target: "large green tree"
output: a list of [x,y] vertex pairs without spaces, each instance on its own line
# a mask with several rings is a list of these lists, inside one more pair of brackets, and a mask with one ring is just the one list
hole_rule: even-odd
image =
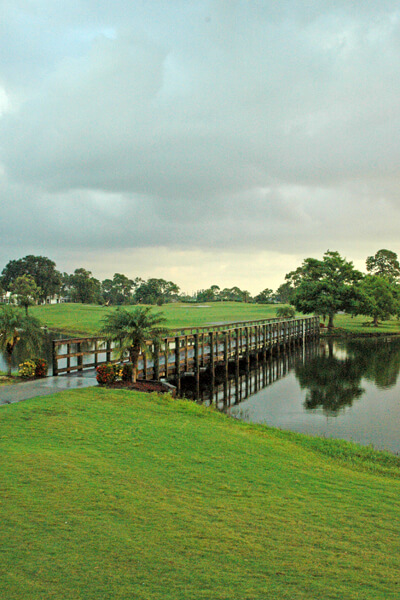
[[101,300],[101,286],[100,281],[93,277],[91,272],[83,268],[75,269],[74,273],[68,277],[68,281],[69,293],[72,301],[90,304],[99,303]]
[[337,251],[327,251],[321,260],[310,258],[305,259],[301,267],[285,276],[295,288],[294,298],[292,302],[297,310],[305,314],[315,313],[319,315],[328,316],[328,328],[334,328],[334,316],[340,311],[350,310],[356,293],[354,284],[362,279],[362,273],[354,269],[353,263],[340,256]]
[[61,282],[61,274],[56,270],[56,266],[54,262],[48,258],[41,256],[27,255],[26,257],[16,260],[9,261],[2,272],[2,285],[7,291],[11,291],[11,287],[18,277],[25,275],[31,276],[40,290],[40,300],[45,301],[46,298],[60,292]]
[[121,358],[127,351],[129,355],[129,359],[133,366],[133,381],[135,382],[137,378],[138,360],[141,350],[146,350],[146,341],[152,341],[158,344],[162,335],[166,335],[168,331],[164,326],[166,320],[162,313],[153,313],[151,307],[139,307],[132,311],[125,309],[118,309],[104,318],[101,332],[106,338],[117,343]]
[[135,293],[135,298],[138,303],[143,304],[161,304],[169,302],[178,298],[180,289],[177,284],[171,281],[167,281],[163,279],[151,278],[146,281],[142,281],[138,286]]
[[132,291],[135,286],[135,282],[124,275],[119,273],[115,273],[112,279],[106,279],[102,282],[101,286],[103,297],[107,304],[118,305],[131,303],[132,299]]
[[383,321],[387,320],[393,315],[398,314],[399,310],[399,306],[398,293],[394,283],[388,278],[384,276],[374,275],[367,275],[357,286],[357,295],[353,302],[351,313],[369,316],[373,319],[372,325],[378,326],[378,320]]
[[20,309],[9,305],[5,305],[0,308],[0,349],[4,352],[8,366],[8,375],[11,376],[12,360],[12,356],[16,346],[20,340],[24,341],[26,349],[33,354],[37,355],[41,348],[43,340],[43,335],[40,322],[35,318],[29,315],[25,315]]
[[397,255],[395,252],[385,249],[381,249],[373,256],[368,257],[366,261],[366,267],[369,274],[385,277],[391,281],[397,281],[400,277],[400,266]]

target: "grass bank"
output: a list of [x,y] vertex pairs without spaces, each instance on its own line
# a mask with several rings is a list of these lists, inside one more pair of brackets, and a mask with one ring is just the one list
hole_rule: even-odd
[[0,596],[9,600],[79,600],[142,600],[244,600],[305,599],[387,600],[399,597],[400,481],[400,458],[335,440],[322,440],[235,421],[208,408],[186,402],[125,391],[111,391],[95,388],[62,393],[0,408],[0,447],[2,452],[0,522],[2,557],[0,564]]
[[[263,305],[228,302],[219,303],[206,303],[202,305],[181,303],[167,304],[160,307],[154,307],[154,311],[161,311],[167,319],[167,327],[172,328],[204,326],[211,324],[269,318],[275,317],[277,308],[283,305]],[[116,310],[116,307],[106,307],[97,305],[69,304],[35,306],[30,308],[30,313],[40,319],[49,329],[63,332],[67,334],[86,335],[96,335],[100,330],[103,318],[112,311]],[[335,318],[335,334],[345,333],[363,335],[400,334],[400,321],[395,319],[382,323],[375,327],[365,325],[369,320],[362,316],[354,317],[339,314]],[[135,310],[134,306],[127,306],[127,310]]]
[[[271,318],[276,316],[277,305],[263,305],[227,302],[219,303],[191,304],[179,303],[167,304],[160,307],[154,307],[155,311],[163,312],[167,320],[166,326],[172,329],[184,327],[199,327],[214,323],[222,323],[258,319]],[[30,308],[30,313],[39,319],[51,329],[71,334],[88,335],[97,335],[102,325],[102,319],[111,312],[116,310],[116,307],[108,307],[96,305],[74,304],[64,303],[66,304],[35,306]],[[134,310],[136,306],[126,306],[126,310]]]

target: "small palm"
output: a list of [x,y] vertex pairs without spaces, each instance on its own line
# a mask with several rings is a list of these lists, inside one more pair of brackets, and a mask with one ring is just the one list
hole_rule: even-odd
[[161,336],[167,334],[168,330],[163,325],[166,320],[162,313],[153,313],[151,307],[140,307],[131,312],[125,309],[118,309],[106,317],[103,321],[103,325],[101,332],[107,339],[117,342],[121,357],[125,352],[129,352],[129,358],[133,365],[133,380],[136,381],[137,375],[138,359],[141,350],[145,349],[147,340],[158,341]]

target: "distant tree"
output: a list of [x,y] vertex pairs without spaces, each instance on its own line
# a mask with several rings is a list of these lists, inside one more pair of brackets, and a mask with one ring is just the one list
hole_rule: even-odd
[[35,281],[32,276],[28,275],[22,275],[15,280],[11,286],[11,292],[16,296],[17,302],[20,306],[24,307],[26,315],[28,315],[28,307],[35,304],[41,295],[41,289],[36,285]]
[[9,305],[5,305],[0,308],[0,349],[4,352],[8,366],[8,375],[11,376],[12,356],[17,343],[22,339],[25,343],[27,350],[35,354],[37,354],[41,347],[43,339],[43,335],[40,322],[29,315],[25,315],[17,308]]
[[275,299],[279,302],[283,304],[291,304],[294,296],[295,290],[290,281],[288,281],[280,285],[277,289],[275,295]]
[[368,257],[366,261],[366,267],[369,274],[385,277],[391,281],[395,281],[399,279],[400,275],[400,265],[397,256],[397,254],[389,250],[381,249],[373,256]]
[[125,309],[118,309],[104,318],[101,332],[108,339],[117,342],[121,357],[127,352],[129,353],[129,359],[133,366],[133,381],[135,382],[137,378],[138,360],[141,350],[146,350],[146,341],[150,340],[158,342],[162,335],[166,335],[168,331],[163,325],[166,320],[162,313],[152,313],[150,307],[138,307],[133,311],[129,311]]
[[24,275],[30,275],[34,280],[37,286],[41,290],[39,299],[43,301],[48,297],[60,293],[61,281],[61,274],[56,270],[54,262],[46,257],[30,255],[20,259],[9,261],[2,272],[2,285],[7,291],[11,291],[11,287],[17,278]]
[[212,288],[208,288],[208,289],[198,291],[196,297],[197,302],[213,302],[217,300],[216,294]]
[[131,303],[132,299],[132,291],[135,285],[134,281],[124,275],[119,273],[115,273],[112,280],[110,279],[106,279],[102,282],[101,287],[104,299],[109,304],[116,304],[118,305]]
[[73,274],[69,276],[68,281],[69,291],[72,301],[89,304],[98,303],[101,301],[101,288],[100,283],[97,279],[93,277],[91,272],[83,268],[77,268]]
[[241,290],[239,287],[235,286],[231,288],[225,288],[219,292],[219,298],[224,301],[243,302],[248,302],[251,298],[250,293],[246,290]]
[[291,281],[295,288],[293,304],[297,310],[306,314],[312,313],[329,316],[328,328],[333,328],[334,318],[337,312],[349,310],[354,302],[355,290],[354,284],[362,279],[362,274],[354,268],[353,263],[348,261],[337,252],[327,251],[321,260],[310,258],[305,259],[301,267],[286,276]]
[[254,301],[257,303],[264,304],[268,304],[273,302],[274,298],[274,294],[272,289],[266,288],[256,296],[254,297]]
[[291,319],[295,318],[296,312],[294,307],[290,306],[283,306],[285,307],[281,307],[277,308],[276,315],[279,318],[287,319]]
[[139,284],[135,292],[135,298],[138,303],[143,304],[156,304],[161,299],[162,303],[170,302],[177,299],[179,294],[180,288],[174,282],[165,280],[163,279],[151,278]]
[[369,316],[373,319],[372,325],[378,326],[378,321],[384,321],[389,319],[393,315],[398,314],[400,306],[396,287],[387,277],[376,275],[368,275],[357,285],[357,295],[353,301],[351,313]]

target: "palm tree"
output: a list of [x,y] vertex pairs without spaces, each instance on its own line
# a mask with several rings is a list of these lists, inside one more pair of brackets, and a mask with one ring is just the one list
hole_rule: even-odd
[[5,304],[0,310],[0,348],[5,354],[8,366],[8,375],[11,376],[11,367],[12,355],[16,345],[21,339],[24,341],[27,351],[36,354],[42,345],[43,337],[40,321],[32,316],[24,315],[20,309]]
[[138,360],[140,352],[146,348],[146,341],[152,340],[157,343],[162,335],[166,335],[168,330],[162,325],[166,320],[162,313],[152,313],[151,307],[138,307],[136,310],[131,312],[125,309],[118,309],[105,317],[101,331],[107,339],[117,342],[121,357],[125,352],[129,352],[129,359],[133,366],[132,382],[136,382],[137,378]]

